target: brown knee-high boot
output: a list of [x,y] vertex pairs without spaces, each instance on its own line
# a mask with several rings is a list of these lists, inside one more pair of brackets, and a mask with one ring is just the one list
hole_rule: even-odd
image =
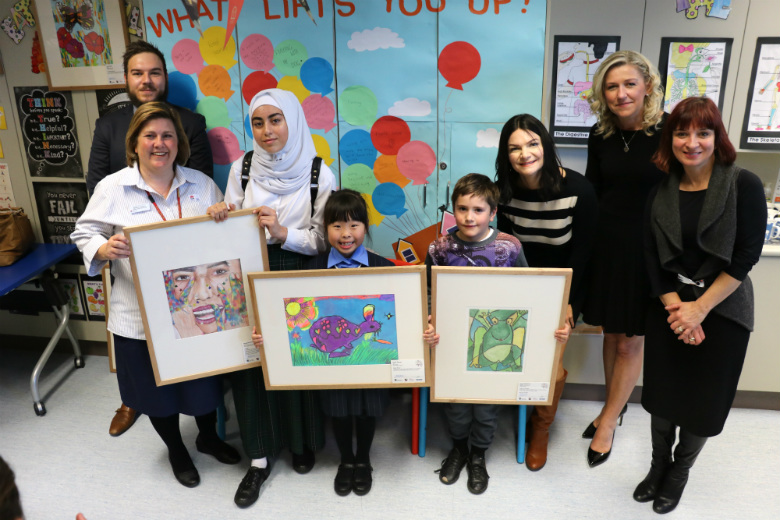
[[532,471],[537,471],[544,466],[547,460],[547,451],[549,435],[549,429],[554,420],[565,383],[568,373],[564,368],[563,375],[556,382],[552,404],[548,406],[535,406],[531,416],[531,431],[529,444],[525,459],[525,463],[528,469]]

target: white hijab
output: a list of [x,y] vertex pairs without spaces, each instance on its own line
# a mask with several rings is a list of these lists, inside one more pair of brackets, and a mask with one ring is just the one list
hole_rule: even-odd
[[281,109],[288,127],[288,140],[282,150],[275,154],[269,154],[253,139],[254,154],[250,171],[250,179],[269,192],[280,195],[293,193],[309,182],[312,161],[316,155],[314,144],[300,103],[294,93],[275,88],[264,90],[255,95],[250,104],[250,123],[255,110],[262,105],[271,105]]

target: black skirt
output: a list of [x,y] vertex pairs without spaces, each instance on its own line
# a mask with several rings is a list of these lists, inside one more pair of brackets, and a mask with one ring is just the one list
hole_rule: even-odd
[[214,376],[157,387],[146,341],[128,338],[113,334],[114,339],[118,382],[122,402],[129,407],[151,417],[164,417],[179,413],[194,416],[199,416],[214,411],[222,401],[222,381],[220,376]]
[[337,390],[323,390],[320,397],[324,414],[330,417],[344,417],[352,415],[356,416],[365,415],[372,417],[381,417],[385,413],[389,400],[389,389],[355,389],[345,390],[339,389]]
[[647,316],[647,329],[644,352],[644,379],[642,393],[642,405],[651,414],[660,416],[698,436],[708,437],[718,435],[722,430],[733,402],[743,365],[750,332],[735,322],[711,312],[701,325],[706,339],[699,345],[684,344],[671,329],[667,321],[668,313],[663,307],[659,299],[650,304]]
[[629,336],[644,335],[647,306],[650,300],[650,288],[645,266],[642,221],[616,218],[605,215],[599,221],[596,242],[589,267],[586,296],[582,311],[584,321],[589,324],[602,326],[605,333],[620,333]]

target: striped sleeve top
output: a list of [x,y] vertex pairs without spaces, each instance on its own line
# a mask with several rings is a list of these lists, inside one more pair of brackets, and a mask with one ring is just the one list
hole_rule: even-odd
[[573,308],[576,320],[584,295],[584,282],[585,270],[591,253],[597,222],[598,205],[594,190],[588,181],[576,171],[565,169],[566,175],[561,192],[548,201],[543,201],[538,190],[514,189],[512,199],[506,204],[498,205],[498,229],[518,238],[522,244],[528,263],[532,267],[566,267],[574,269],[569,302]]

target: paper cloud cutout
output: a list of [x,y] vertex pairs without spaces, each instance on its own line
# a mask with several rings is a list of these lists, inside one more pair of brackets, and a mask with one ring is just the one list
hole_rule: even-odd
[[405,47],[404,40],[398,36],[398,34],[387,28],[376,27],[371,30],[367,29],[361,32],[353,32],[350,39],[347,44],[347,47],[358,52],[369,51],[373,51],[378,49],[397,48],[401,48]]
[[396,101],[388,110],[388,114],[397,117],[416,117],[431,115],[431,105],[429,101],[424,100],[420,100],[416,98],[407,98],[400,101]]
[[484,130],[480,130],[477,132],[476,145],[479,148],[498,148],[499,142],[500,134],[498,130],[494,128],[488,128]]

